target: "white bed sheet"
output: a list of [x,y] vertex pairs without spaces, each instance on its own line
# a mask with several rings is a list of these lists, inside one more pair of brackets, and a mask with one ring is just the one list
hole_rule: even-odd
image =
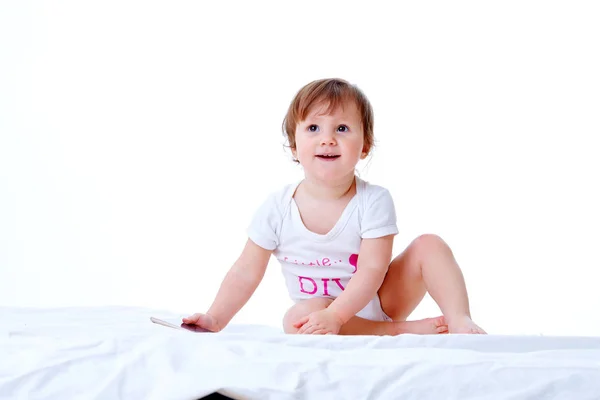
[[123,307],[99,308],[28,309],[16,308],[0,308],[0,399],[198,399],[215,391],[237,399],[541,399],[600,399],[600,337],[580,337],[439,335],[404,335],[396,337],[354,337],[285,335],[277,328],[233,324],[220,334],[205,334],[174,330],[150,322],[150,316],[178,321],[181,315],[163,311]]

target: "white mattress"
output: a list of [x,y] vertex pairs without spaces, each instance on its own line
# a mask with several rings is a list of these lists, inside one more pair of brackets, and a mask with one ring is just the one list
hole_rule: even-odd
[[237,399],[394,399],[600,399],[600,338],[580,337],[440,335],[436,336],[403,335],[398,337],[286,336],[279,329],[259,326],[232,325],[219,334],[179,331],[151,323],[150,316],[177,321],[180,315],[147,309],[110,307],[105,308],[26,309],[0,308],[0,399],[198,399],[215,391]]

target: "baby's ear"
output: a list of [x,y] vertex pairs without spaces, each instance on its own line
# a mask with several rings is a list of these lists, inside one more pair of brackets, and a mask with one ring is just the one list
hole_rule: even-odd
[[365,146],[362,151],[360,159],[364,159],[368,156],[369,152],[369,148]]

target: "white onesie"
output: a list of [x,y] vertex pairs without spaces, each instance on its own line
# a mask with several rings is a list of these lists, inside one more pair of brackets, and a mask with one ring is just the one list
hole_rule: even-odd
[[[347,205],[334,227],[325,235],[315,233],[307,229],[302,221],[293,195],[301,181],[286,186],[270,195],[256,212],[247,231],[250,239],[258,245],[268,250],[273,250],[273,255],[279,260],[291,299],[295,301],[317,297],[336,298],[344,290],[357,267],[357,260],[362,238],[375,238],[398,233],[394,203],[388,190],[380,186],[370,184],[356,176],[356,194]],[[391,320],[382,310],[377,293],[369,304],[356,314],[360,317],[375,321]]]

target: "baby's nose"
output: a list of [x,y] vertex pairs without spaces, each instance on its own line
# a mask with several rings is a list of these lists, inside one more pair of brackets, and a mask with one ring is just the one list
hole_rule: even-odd
[[321,144],[324,145],[335,145],[336,143],[334,138],[333,135],[324,135],[321,140]]

